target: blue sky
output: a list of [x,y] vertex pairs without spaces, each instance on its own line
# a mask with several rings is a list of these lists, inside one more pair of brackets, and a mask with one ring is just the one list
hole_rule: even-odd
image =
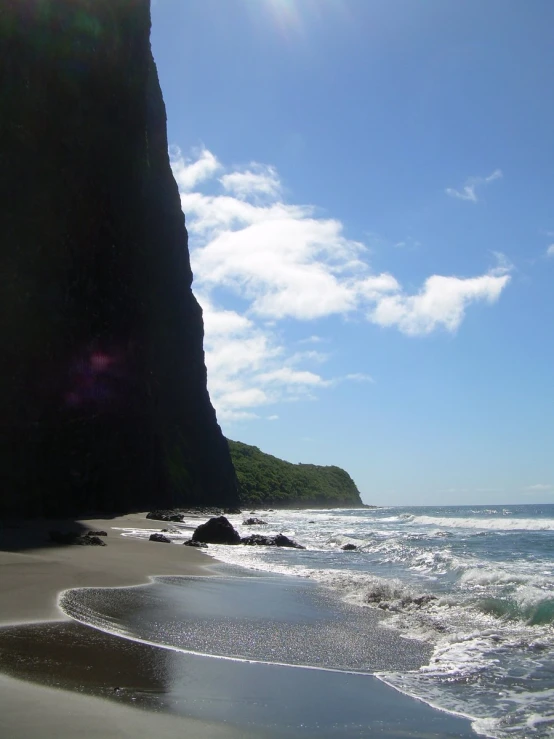
[[290,461],[341,465],[353,476],[366,502],[378,504],[431,504],[554,502],[553,284],[554,276],[554,100],[552,96],[554,4],[547,0],[463,0],[153,0],[152,43],[167,109],[171,159],[186,216],[195,281],[193,288],[204,309],[209,390],[225,435]]

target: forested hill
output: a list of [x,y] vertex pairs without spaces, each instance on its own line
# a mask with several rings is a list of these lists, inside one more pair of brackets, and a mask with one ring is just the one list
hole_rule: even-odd
[[359,492],[353,480],[346,471],[336,466],[321,466],[310,464],[293,464],[262,452],[257,447],[234,441],[228,440],[231,457],[238,478],[240,502],[242,506],[259,507],[265,506],[280,507],[357,507],[363,505]]

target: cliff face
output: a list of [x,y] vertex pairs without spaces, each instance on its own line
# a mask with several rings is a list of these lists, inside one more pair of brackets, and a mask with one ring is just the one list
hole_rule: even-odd
[[0,338],[0,466],[2,482],[0,513],[60,514],[93,510],[116,511],[191,504],[236,504],[238,490],[231,460],[207,393],[201,310],[192,294],[187,237],[177,188],[168,162],[165,109],[150,46],[150,0],[3,0],[0,10],[0,96]]

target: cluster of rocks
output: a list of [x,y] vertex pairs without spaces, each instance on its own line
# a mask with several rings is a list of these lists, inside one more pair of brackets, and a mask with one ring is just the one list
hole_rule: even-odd
[[[157,532],[153,532],[149,537],[149,541],[161,543],[172,543],[171,539],[163,533]],[[207,544],[190,539],[183,542],[184,545],[199,548],[207,548]]]
[[202,516],[219,516],[225,513],[229,515],[237,514],[241,514],[240,508],[225,508],[225,509],[214,507],[191,507],[185,509],[181,508],[177,509],[154,510],[146,514],[147,519],[170,522],[183,522],[186,516],[191,516],[195,517]]
[[302,545],[298,544],[284,535],[280,534],[273,536],[263,536],[259,534],[254,534],[247,537],[241,537],[238,532],[224,516],[220,516],[212,518],[195,529],[191,541],[191,545],[194,546],[194,542],[205,544],[209,543],[230,544],[258,545],[287,547],[301,549],[306,549]]
[[[210,543],[215,544],[228,544],[236,545],[241,544],[251,546],[273,546],[303,549],[306,548],[281,533],[273,536],[265,536],[258,534],[242,537],[225,516],[221,515],[210,518],[207,522],[198,526],[193,533],[191,539],[183,542],[185,546],[204,548]],[[176,518],[158,518],[162,515],[169,516],[184,515],[174,511],[154,511],[146,516],[152,519],[174,521]],[[171,538],[164,534],[169,531],[165,528],[162,532],[154,532],[149,537],[149,541],[164,543],[171,543]],[[242,525],[267,525],[267,522],[257,519],[247,519]]]
[[182,522],[184,519],[184,514],[176,510],[155,510],[147,513],[146,518],[154,520],[172,522]]
[[286,547],[300,549],[305,549],[305,547],[295,542],[283,534],[279,534],[275,536],[265,536],[258,534],[254,534],[246,537],[241,538],[240,543],[246,545],[253,546],[257,545]]
[[106,537],[108,532],[102,531],[89,531],[84,534],[82,534],[75,532],[61,532],[57,530],[49,531],[49,540],[56,544],[65,545],[103,546],[107,546],[101,537]]

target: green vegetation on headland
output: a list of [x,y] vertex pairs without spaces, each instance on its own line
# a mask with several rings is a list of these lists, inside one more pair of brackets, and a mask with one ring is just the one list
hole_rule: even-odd
[[310,464],[293,464],[262,452],[259,448],[239,442],[228,440],[231,457],[238,478],[240,505],[244,507],[301,507],[305,508],[352,507],[363,507],[360,494],[353,480],[346,471],[336,466],[321,466]]

